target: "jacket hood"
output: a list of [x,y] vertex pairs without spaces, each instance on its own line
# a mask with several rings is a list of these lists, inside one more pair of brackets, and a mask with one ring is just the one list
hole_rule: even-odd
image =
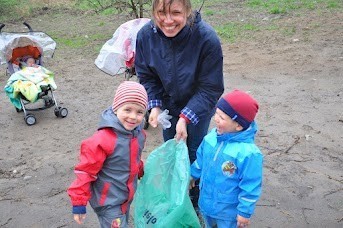
[[130,131],[125,129],[123,125],[121,123],[118,118],[114,113],[112,107],[109,107],[109,108],[103,111],[101,115],[98,130],[99,130],[103,128],[113,128],[115,131],[120,133],[124,135],[131,135],[133,134],[134,136],[138,135],[139,132],[142,131],[142,125],[137,126],[134,130]]
[[[255,135],[258,129],[257,125],[255,121],[253,121],[250,126],[246,130],[238,132],[232,133],[225,133],[221,135],[218,135],[217,133],[217,138],[218,142],[227,140],[230,142],[238,142],[253,143],[254,141]],[[215,131],[217,132],[216,128]]]

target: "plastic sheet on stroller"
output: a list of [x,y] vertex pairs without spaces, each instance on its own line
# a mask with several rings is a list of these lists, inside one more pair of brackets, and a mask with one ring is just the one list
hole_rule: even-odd
[[138,32],[144,25],[151,20],[147,18],[138,18],[126,22],[122,24],[118,27],[114,33],[112,38],[105,43],[101,49],[99,54],[95,61],[95,65],[101,70],[110,75],[113,76],[125,73],[125,79],[129,79],[135,74],[134,65],[134,60],[136,44],[136,37]]
[[[36,123],[36,117],[28,111],[36,111],[43,110],[48,108],[55,107],[54,112],[56,116],[64,118],[68,115],[68,110],[60,106],[59,105],[54,95],[54,91],[57,87],[54,81],[54,74],[43,66],[43,58],[48,57],[52,58],[56,46],[56,42],[46,34],[42,32],[34,32],[28,23],[24,23],[30,31],[17,33],[13,32],[2,32],[2,29],[6,26],[3,24],[0,25],[0,64],[7,64],[6,75],[10,76],[4,89],[11,102],[14,106],[17,112],[24,112],[24,119],[27,125],[32,125]],[[29,66],[25,65],[25,61],[30,58],[34,60],[34,64]],[[42,101],[42,105],[38,105],[38,101]]]
[[[138,18],[126,22],[122,24],[118,27],[114,33],[112,38],[105,43],[101,49],[99,54],[95,61],[95,65],[101,70],[109,75],[114,76],[124,74],[125,80],[129,80],[136,75],[134,65],[136,42],[136,37],[138,32],[144,25],[151,20],[147,18]],[[149,125],[147,120],[149,115],[148,111],[145,116],[144,129],[148,129]]]

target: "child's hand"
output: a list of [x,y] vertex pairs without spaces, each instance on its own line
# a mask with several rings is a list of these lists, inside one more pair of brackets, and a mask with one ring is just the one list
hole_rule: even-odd
[[248,227],[248,226],[250,223],[250,219],[242,217],[243,216],[237,215],[237,227],[239,228]]
[[86,217],[86,214],[74,214],[74,219],[78,224],[82,224]]
[[195,181],[191,176],[190,179],[189,189],[193,189],[191,188],[195,187]]

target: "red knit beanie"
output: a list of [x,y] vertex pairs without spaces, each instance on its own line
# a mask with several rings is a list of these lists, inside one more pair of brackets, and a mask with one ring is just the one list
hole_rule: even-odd
[[237,122],[242,126],[244,130],[248,128],[253,121],[258,111],[259,106],[256,100],[253,98],[248,94],[242,91],[238,90],[235,90],[223,96],[218,102],[217,107]]
[[119,85],[116,91],[112,107],[113,111],[116,111],[119,107],[125,103],[129,102],[136,103],[140,105],[145,109],[147,108],[148,98],[147,93],[144,87],[140,84],[136,82],[132,81],[125,81]]

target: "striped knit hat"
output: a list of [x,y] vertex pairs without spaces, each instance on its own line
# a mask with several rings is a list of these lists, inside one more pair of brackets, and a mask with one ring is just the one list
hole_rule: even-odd
[[147,93],[144,87],[140,84],[136,82],[132,81],[125,81],[119,85],[116,91],[112,107],[113,111],[116,111],[119,107],[125,103],[129,102],[136,103],[140,105],[145,109],[147,108],[148,98]]
[[244,130],[248,128],[253,121],[258,111],[259,106],[256,100],[253,98],[248,94],[242,91],[238,90],[235,90],[227,94],[220,99],[217,104],[217,108],[221,110],[242,126]]

